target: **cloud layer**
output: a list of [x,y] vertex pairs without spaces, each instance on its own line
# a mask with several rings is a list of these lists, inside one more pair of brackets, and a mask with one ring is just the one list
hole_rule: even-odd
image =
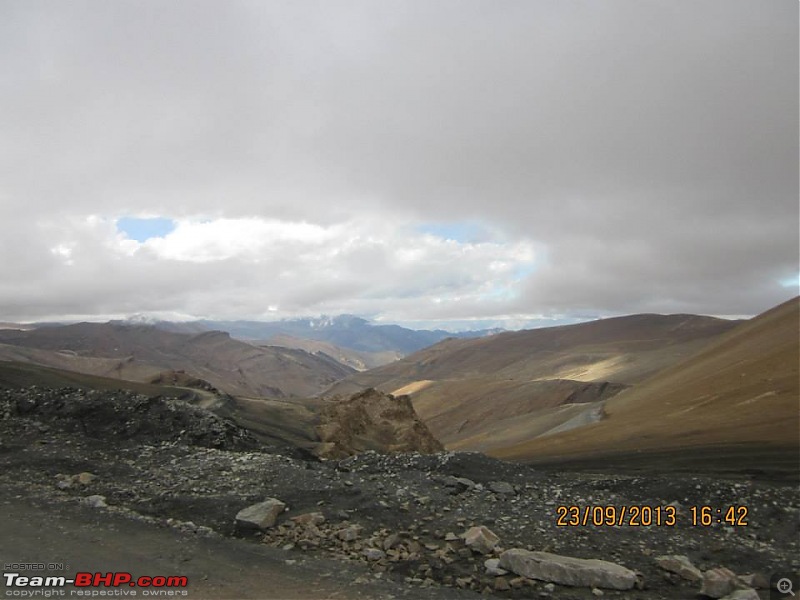
[[[159,311],[222,318],[350,312],[403,321],[603,315],[643,311],[754,314],[798,293],[782,284],[798,272],[798,4],[711,0],[693,3],[548,1],[320,2],[56,2],[11,0],[0,5],[0,321]],[[115,226],[120,218],[141,216],[173,219],[175,231],[143,242],[129,239]]]

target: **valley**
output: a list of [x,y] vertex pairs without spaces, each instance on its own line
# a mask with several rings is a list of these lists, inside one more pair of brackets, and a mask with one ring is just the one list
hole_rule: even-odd
[[[538,597],[571,600],[599,597],[650,600],[702,596],[729,599],[768,598],[771,574],[798,571],[800,516],[798,448],[798,298],[745,322],[684,315],[642,315],[469,339],[448,339],[382,366],[359,372],[330,357],[336,349],[311,339],[288,349],[235,340],[226,332],[179,333],[144,325],[88,324],[1,331],[0,380],[0,497],[5,508],[3,529],[25,554],[32,556],[31,532],[13,519],[50,517],[77,539],[83,529],[109,548],[117,531],[140,530],[126,548],[112,551],[134,570],[171,569],[164,561],[130,557],[153,545],[184,541],[167,552],[186,561],[173,568],[190,575],[194,597],[308,598],[329,597],[396,598]],[[583,510],[632,507],[674,511],[675,523],[637,527],[630,523],[563,525],[558,517],[571,506]],[[558,561],[602,560],[600,570],[574,584],[513,561],[539,552]],[[746,506],[746,523],[692,523],[693,511],[702,506]],[[271,523],[251,530],[237,525],[240,511],[266,500],[283,506]],[[210,552],[223,564],[251,565],[279,581],[270,593],[245,569],[237,579],[203,561]],[[109,563],[88,547],[71,550],[73,560],[93,570]],[[624,573],[626,583],[612,583],[611,573]]]

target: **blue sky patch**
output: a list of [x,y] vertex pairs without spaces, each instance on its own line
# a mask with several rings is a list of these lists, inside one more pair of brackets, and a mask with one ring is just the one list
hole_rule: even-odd
[[796,287],[800,286],[800,273],[798,275],[784,279],[780,282],[783,287]]
[[460,243],[474,243],[484,241],[489,237],[486,229],[477,223],[465,221],[466,222],[451,222],[453,223],[439,222],[429,223],[418,226],[416,229],[419,233],[428,234],[444,239],[453,240]]
[[176,224],[172,219],[162,218],[146,218],[124,217],[119,219],[116,224],[117,230],[124,234],[130,239],[142,242],[152,238],[164,237],[175,229]]

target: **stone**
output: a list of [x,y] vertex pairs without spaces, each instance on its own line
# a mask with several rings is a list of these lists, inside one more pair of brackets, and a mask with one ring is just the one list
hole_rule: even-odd
[[563,556],[545,552],[536,552],[515,548],[503,552],[500,557],[500,567],[529,578],[577,587],[592,587],[625,590],[632,589],[637,583],[636,573],[618,564],[596,559],[582,559]]
[[484,566],[486,570],[487,575],[496,576],[501,576],[505,575],[509,572],[499,567],[499,558],[491,558],[484,561]]
[[291,521],[298,525],[307,526],[312,525],[316,526],[325,523],[326,520],[324,515],[320,512],[312,512],[308,513],[305,513],[291,518]]
[[250,506],[243,509],[238,512],[235,519],[237,527],[244,529],[266,530],[274,526],[278,516],[283,512],[286,506],[283,502],[274,498],[268,498],[264,501]]
[[354,541],[359,538],[360,534],[362,528],[357,525],[351,525],[339,530],[336,535],[339,539],[343,541],[348,542]]
[[654,558],[657,565],[664,570],[676,574],[687,581],[698,582],[702,581],[703,575],[701,571],[693,565],[688,557],[684,555],[665,555]]
[[505,578],[501,576],[496,578],[493,585],[495,591],[507,591],[511,589],[511,586]]
[[461,588],[467,588],[471,585],[472,581],[472,577],[466,577],[456,578],[456,585]]
[[88,485],[94,481],[98,477],[90,472],[82,472],[74,477],[76,482],[82,485]]
[[373,561],[377,561],[386,557],[385,552],[377,548],[365,548],[362,553],[368,560]]
[[383,549],[388,550],[396,548],[400,544],[402,540],[401,536],[397,533],[391,533],[383,542]]
[[753,574],[740,575],[738,579],[748,587],[758,589],[766,589],[770,588],[769,579],[760,573],[751,573]]
[[739,580],[735,573],[725,568],[721,567],[719,568],[711,569],[703,573],[702,587],[699,593],[712,598],[722,598],[745,586]]
[[472,527],[463,534],[463,536],[466,546],[476,552],[483,554],[487,554],[491,553],[500,541],[499,537],[486,527],[481,526]]
[[442,481],[445,486],[453,489],[456,494],[476,487],[476,483],[468,478],[449,476],[445,476]]
[[555,585],[552,583],[548,583],[544,586],[544,590],[550,593],[554,592],[555,590]]
[[591,592],[593,596],[597,597],[601,597],[604,596],[604,592],[601,589],[597,588],[592,588]]
[[515,495],[515,491],[513,486],[506,482],[499,481],[495,482],[491,482],[488,484],[489,490],[496,494],[503,495]]
[[101,495],[91,495],[86,498],[86,501],[89,506],[93,508],[103,508],[108,506],[106,502],[106,498]]
[[737,590],[726,596],[720,600],[760,600],[759,594],[753,589],[744,589],[740,590]]

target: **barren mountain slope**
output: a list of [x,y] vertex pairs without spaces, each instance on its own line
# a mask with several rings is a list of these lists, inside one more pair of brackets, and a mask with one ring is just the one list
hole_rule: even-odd
[[590,418],[596,411],[596,403],[613,396],[627,385],[634,384],[701,349],[718,335],[735,327],[738,322],[691,315],[636,315],[574,325],[500,334],[480,339],[450,339],[391,364],[352,376],[334,385],[328,393],[351,393],[365,387],[374,387],[391,393],[411,395],[418,413],[438,438],[450,448],[485,450],[524,440],[577,419]]
[[[279,333],[265,341],[270,345],[303,350],[311,354],[324,354],[358,371],[362,371],[384,365],[399,359],[403,356],[400,352],[390,350],[377,352],[371,352],[355,350],[338,346],[327,342],[297,337],[286,334]],[[254,345],[264,345],[263,341],[251,341]]]
[[0,359],[24,361],[91,374],[140,381],[150,381],[166,370],[181,370],[209,382],[222,391],[239,395],[284,397],[313,395],[355,371],[328,357],[312,355],[301,350],[273,347],[257,347],[232,339],[227,333],[213,332],[190,335],[162,331],[150,326],[81,323],[67,326],[42,328],[31,331],[0,331]]
[[22,362],[0,361],[0,389],[13,389],[34,386],[52,388],[74,388],[103,391],[124,390],[150,396],[170,396],[198,404],[212,395],[204,390],[179,386],[136,382],[98,376]]
[[515,460],[538,461],[558,459],[578,460],[646,451],[705,452],[715,448],[730,455],[737,447],[754,456],[786,457],[796,462],[799,444],[799,363],[798,341],[800,300],[795,298],[739,326],[696,355],[656,375],[640,385],[624,392],[608,401],[605,406],[605,418],[599,422],[556,435],[548,436],[493,451],[496,456]]

